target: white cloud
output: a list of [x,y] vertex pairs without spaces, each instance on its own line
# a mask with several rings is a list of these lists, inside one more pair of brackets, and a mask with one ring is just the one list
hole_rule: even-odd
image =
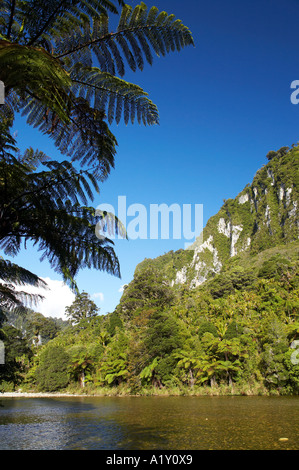
[[92,294],[92,296],[91,297],[95,299],[98,298],[102,303],[104,300],[104,294],[101,292],[97,293]]
[[65,308],[71,305],[75,299],[75,295],[73,291],[62,281],[52,279],[48,278],[41,278],[48,284],[48,289],[39,289],[35,287],[29,286],[23,286],[21,290],[34,294],[40,294],[45,298],[31,308],[47,317],[52,317],[61,318],[65,320],[67,319],[65,312]]
[[122,285],[118,290],[118,292],[122,293],[124,290],[124,288],[128,285],[126,284]]

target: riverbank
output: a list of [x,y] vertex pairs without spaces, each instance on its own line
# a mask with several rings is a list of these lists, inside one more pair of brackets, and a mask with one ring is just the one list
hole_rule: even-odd
[[99,388],[87,387],[83,390],[78,388],[71,388],[58,392],[41,392],[30,390],[7,391],[0,393],[0,399],[5,397],[12,398],[20,398],[29,397],[33,398],[44,397],[48,398],[63,397],[69,398],[76,397],[134,397],[141,396],[145,397],[156,396],[164,397],[177,396],[264,396],[280,395],[279,390],[274,390],[270,391],[259,384],[255,384],[255,386],[237,386],[233,387],[224,385],[211,387],[205,386],[191,388],[187,387],[183,388],[176,387],[168,388],[146,387],[134,392],[127,387],[123,386],[113,387],[105,387]]
[[57,397],[85,397],[89,395],[83,394],[59,393],[34,392],[2,392],[4,393],[0,393],[0,399],[3,398],[13,398],[17,397],[21,398],[28,397],[32,398],[45,397],[50,397],[48,398]]

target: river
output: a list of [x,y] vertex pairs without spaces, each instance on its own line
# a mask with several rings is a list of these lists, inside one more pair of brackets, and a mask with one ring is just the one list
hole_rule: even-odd
[[156,450],[260,450],[299,449],[299,397],[99,397],[74,397],[70,398],[0,398],[0,450]]

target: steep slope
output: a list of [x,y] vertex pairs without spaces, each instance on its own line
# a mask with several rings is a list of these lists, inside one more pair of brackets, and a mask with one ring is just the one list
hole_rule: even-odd
[[155,267],[166,276],[172,286],[176,284],[183,284],[190,288],[197,287],[221,271],[228,260],[239,255],[252,256],[269,248],[286,244],[299,239],[299,220],[298,213],[299,191],[299,147],[294,147],[288,151],[268,152],[272,159],[256,173],[251,185],[247,185],[235,198],[226,200],[217,214],[209,219],[203,231],[202,236],[197,239],[193,245],[186,250],[180,250],[176,252],[170,252],[153,260],[146,259],[136,267],[136,273],[150,265]]

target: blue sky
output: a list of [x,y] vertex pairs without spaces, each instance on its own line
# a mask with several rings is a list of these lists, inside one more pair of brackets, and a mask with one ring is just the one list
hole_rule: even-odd
[[[299,141],[299,106],[291,103],[291,82],[299,79],[298,24],[299,0],[205,0],[148,0],[146,4],[174,14],[193,32],[195,48],[189,47],[178,53],[155,59],[152,66],[146,65],[142,73],[127,72],[125,79],[141,86],[158,107],[160,116],[160,126],[148,127],[120,124],[111,128],[118,141],[115,169],[101,188],[101,194],[94,200],[94,207],[107,202],[117,208],[118,196],[126,196],[127,206],[138,202],[149,210],[150,204],[203,204],[203,224],[220,209],[224,199],[234,198],[253,177],[256,171],[267,162],[265,157],[268,151],[291,145]],[[184,248],[185,240],[117,240],[115,248],[121,264],[122,280],[101,272],[84,270],[77,277],[79,288],[89,293],[101,309],[102,315],[113,310],[121,297],[120,287],[132,280],[136,265],[146,258],[153,258],[172,250]],[[22,149],[30,146],[42,150],[55,158],[61,158],[49,140],[27,125],[24,119],[17,118],[15,124],[18,146]],[[45,261],[40,263],[38,253],[30,247],[21,252],[14,261],[41,276],[56,281],[62,281]],[[57,307],[58,292],[54,288],[52,300],[53,310],[43,310],[46,314],[61,316],[66,296]]]

